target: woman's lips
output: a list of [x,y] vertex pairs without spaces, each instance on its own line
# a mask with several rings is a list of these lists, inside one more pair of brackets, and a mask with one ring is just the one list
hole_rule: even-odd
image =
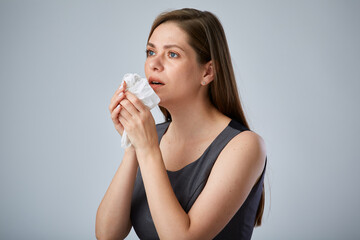
[[165,85],[162,81],[153,77],[149,77],[148,81],[150,85],[154,90],[159,88]]
[[150,85],[153,90],[163,87],[165,85],[155,84],[150,84]]

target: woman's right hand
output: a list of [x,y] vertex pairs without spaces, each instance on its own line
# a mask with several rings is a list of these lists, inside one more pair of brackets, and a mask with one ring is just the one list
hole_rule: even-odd
[[109,110],[111,114],[111,118],[114,124],[115,128],[119,133],[122,136],[124,129],[123,125],[121,124],[119,120],[119,116],[121,109],[121,107],[120,102],[124,99],[125,95],[126,83],[124,80],[123,82],[119,87],[114,94],[111,99],[111,102],[109,106]]

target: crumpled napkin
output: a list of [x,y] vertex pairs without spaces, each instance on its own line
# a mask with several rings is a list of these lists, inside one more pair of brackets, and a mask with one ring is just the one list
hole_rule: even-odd
[[[124,75],[123,79],[126,83],[126,90],[131,92],[132,93],[141,100],[144,105],[151,109],[157,106],[157,105],[160,101],[160,99],[156,94],[149,84],[147,79],[146,78],[142,78],[137,74],[128,73]],[[124,131],[121,140],[121,147],[126,148],[130,147],[131,143],[129,139],[125,130]]]

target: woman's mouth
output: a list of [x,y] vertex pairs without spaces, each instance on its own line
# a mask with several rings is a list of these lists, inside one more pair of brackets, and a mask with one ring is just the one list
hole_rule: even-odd
[[156,89],[160,87],[165,85],[162,81],[151,77],[149,79],[149,83],[152,88],[155,89]]

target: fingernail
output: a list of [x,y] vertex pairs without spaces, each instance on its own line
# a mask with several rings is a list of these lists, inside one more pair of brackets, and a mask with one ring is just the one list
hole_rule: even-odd
[[123,92],[122,92],[117,96],[121,97],[123,94]]
[[116,109],[117,107],[117,109],[120,108],[120,105],[117,105]]

